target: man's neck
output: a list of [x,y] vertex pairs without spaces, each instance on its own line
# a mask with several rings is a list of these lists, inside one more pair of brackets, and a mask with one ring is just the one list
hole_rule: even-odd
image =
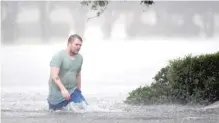
[[73,58],[77,55],[72,53],[69,51],[71,50],[67,48],[66,50],[69,57]]
[[69,53],[70,58],[71,57],[75,57],[77,55],[70,52]]

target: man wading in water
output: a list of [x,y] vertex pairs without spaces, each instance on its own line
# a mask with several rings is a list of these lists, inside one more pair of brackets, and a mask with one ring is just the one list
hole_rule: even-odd
[[67,48],[60,51],[53,56],[50,62],[50,69],[49,90],[49,94],[47,99],[49,104],[49,109],[56,110],[61,109],[66,106],[71,102],[77,103],[86,102],[84,98],[81,93],[81,70],[83,62],[83,57],[79,53],[80,49],[82,45],[82,39],[79,35],[76,34],[72,35],[68,38]]

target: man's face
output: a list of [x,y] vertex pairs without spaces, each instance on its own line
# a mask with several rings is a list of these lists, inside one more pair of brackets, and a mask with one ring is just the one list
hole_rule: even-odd
[[69,46],[70,46],[70,50],[71,54],[75,54],[73,55],[78,54],[78,52],[79,52],[82,45],[82,43],[79,39],[75,38],[74,41],[71,42]]

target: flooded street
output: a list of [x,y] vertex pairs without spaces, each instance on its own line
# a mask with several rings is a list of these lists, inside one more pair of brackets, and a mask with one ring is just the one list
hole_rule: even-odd
[[[160,105],[138,106],[131,106],[123,103],[129,92],[141,85],[150,84],[153,77],[160,68],[166,65],[168,60],[186,55],[191,53],[194,55],[204,53],[212,53],[218,50],[219,43],[216,41],[191,42],[187,41],[169,41],[161,40],[163,41],[146,42],[142,41],[122,42],[124,41],[114,42],[85,42],[81,51],[81,53],[85,59],[82,74],[82,90],[89,103],[88,109],[83,113],[61,112],[49,112],[46,100],[48,92],[48,88],[49,62],[52,54],[61,49],[65,48],[65,44],[35,45],[2,46],[2,56],[3,54],[2,67],[2,96],[1,100],[2,114],[2,122],[7,123],[15,123],[33,122],[38,123],[42,122],[47,123],[51,122],[60,123],[84,122],[89,123],[129,123],[138,122],[143,123],[147,122],[154,123],[218,123],[219,113],[218,108],[214,109],[203,109],[203,106]],[[160,57],[153,57],[158,55]]]
[[[209,4],[200,2],[200,4],[193,3],[180,3],[175,6],[175,2],[171,3],[157,3],[148,9],[142,6],[140,8],[140,2],[131,2],[123,4],[120,1],[109,4],[108,8],[97,18],[89,15],[96,15],[90,10],[86,11],[81,8],[81,3],[77,3],[64,1],[56,2],[49,1],[39,2],[6,2],[1,2],[2,18],[2,44],[1,51],[2,55],[1,64],[1,119],[2,123],[137,123],[219,123],[219,103],[210,107],[206,107],[199,105],[187,106],[172,104],[136,106],[124,104],[124,101],[131,91],[141,86],[150,85],[158,71],[167,65],[168,61],[189,55],[197,55],[209,53],[216,53],[219,49],[219,20],[218,7],[216,3]],[[50,112],[48,109],[47,99],[48,93],[48,83],[50,72],[49,64],[53,55],[59,51],[66,48],[68,36],[73,33],[77,33],[83,37],[83,44],[80,52],[84,59],[82,69],[82,92],[89,105],[85,111],[79,113],[62,111],[58,112]],[[198,6],[203,4],[208,6]]]
[[[208,111],[203,109],[199,107],[192,107],[176,105],[164,105],[154,106],[156,105],[150,106],[136,106],[138,107],[130,106],[124,106],[123,104],[123,107],[119,107],[122,111],[109,111],[107,112],[103,111],[99,111],[82,113],[60,112],[53,113],[46,111],[3,111],[2,114],[2,122],[7,123],[22,123],[31,122],[38,123],[42,122],[47,123],[53,122],[58,123],[70,123],[74,122],[87,123],[132,123],[134,122],[143,123],[147,122],[152,123],[217,123],[219,119],[219,114],[218,109],[213,111]],[[114,104],[114,108],[115,108],[119,108],[117,107]]]

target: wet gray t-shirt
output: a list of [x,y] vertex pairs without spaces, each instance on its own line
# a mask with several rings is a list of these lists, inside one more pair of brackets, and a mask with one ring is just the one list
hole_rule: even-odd
[[[82,65],[83,61],[83,59],[81,55],[79,54],[77,54],[74,60],[71,60],[66,51],[67,50],[61,50],[53,56],[50,62],[50,67],[58,67],[60,68],[59,75],[61,81],[65,87],[69,92],[71,95],[76,88],[76,76],[81,70]],[[49,92],[48,99],[49,103],[53,104],[57,104],[65,100],[65,99],[62,95],[60,91],[60,90],[56,84],[52,79],[50,76],[49,83]]]

